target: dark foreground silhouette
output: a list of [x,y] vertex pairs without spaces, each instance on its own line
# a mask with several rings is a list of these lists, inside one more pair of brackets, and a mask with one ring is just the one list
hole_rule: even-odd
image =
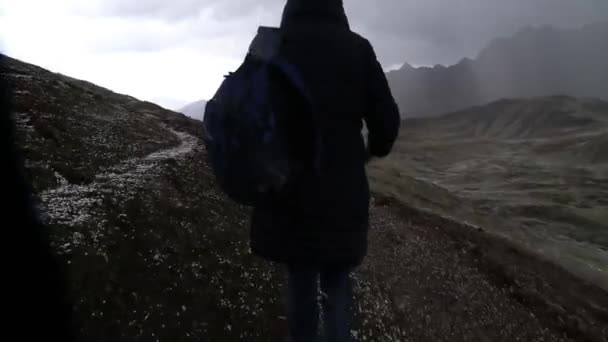
[[[71,309],[66,297],[66,285],[61,268],[54,257],[49,244],[46,228],[42,225],[32,198],[32,190],[26,180],[24,165],[15,141],[15,128],[9,114],[11,109],[10,97],[12,93],[4,73],[0,73],[0,156],[2,168],[0,204],[2,203],[3,250],[5,254],[5,271],[3,279],[6,299],[2,306],[3,316],[6,320],[3,331],[4,338],[24,340],[39,340],[72,341]],[[4,56],[0,55],[0,70],[4,70]]]

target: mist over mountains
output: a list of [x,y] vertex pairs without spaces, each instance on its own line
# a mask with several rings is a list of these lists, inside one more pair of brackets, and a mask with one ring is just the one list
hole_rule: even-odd
[[205,109],[207,102],[203,100],[201,100],[190,104],[184,107],[179,110],[178,111],[194,119],[202,121],[204,117]]
[[403,117],[417,117],[434,116],[486,103],[503,98],[513,98],[562,95],[608,99],[608,21],[585,26],[575,30],[562,30],[546,26],[534,28],[530,27],[523,29],[512,37],[495,39],[474,60],[466,58],[457,64],[449,67],[441,66],[415,68],[406,63],[401,69],[389,72],[387,76],[395,97],[400,107]]

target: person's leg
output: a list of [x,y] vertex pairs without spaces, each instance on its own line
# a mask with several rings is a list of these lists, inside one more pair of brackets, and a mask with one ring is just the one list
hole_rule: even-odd
[[324,301],[323,305],[324,329],[327,342],[344,342],[351,341],[350,332],[353,316],[353,297],[352,282],[350,278],[351,269],[330,269],[321,272],[321,289],[327,296]]
[[293,266],[288,266],[288,297],[287,310],[290,339],[290,342],[314,342],[318,340],[319,311],[318,306],[318,271],[308,268]]

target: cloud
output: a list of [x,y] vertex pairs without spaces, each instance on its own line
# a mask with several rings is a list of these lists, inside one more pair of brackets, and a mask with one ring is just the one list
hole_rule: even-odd
[[[175,104],[211,97],[225,73],[239,66],[258,25],[279,25],[284,0],[70,0],[56,1],[36,0],[0,1],[0,41],[6,52],[14,56],[69,75],[82,78],[148,100],[156,100],[174,109]],[[353,28],[372,42],[383,65],[388,69],[405,62],[415,65],[452,64],[464,57],[473,57],[494,38],[512,35],[524,26],[547,24],[560,27],[571,27],[608,19],[608,0],[441,0],[343,0]]]
[[175,0],[171,1],[157,0],[136,1],[128,0],[123,1],[117,0],[93,0],[81,13],[93,16],[108,16],[134,19],[133,18],[159,19],[172,22],[195,17],[206,8],[208,8],[209,2],[194,0]]
[[[608,1],[602,0],[419,0],[386,0],[380,1],[358,0],[343,0],[353,28],[368,36],[377,47],[379,57],[383,63],[389,65],[406,61],[417,64],[453,63],[464,57],[474,57],[479,50],[495,37],[511,35],[524,26],[533,25],[578,26],[595,21],[608,20]],[[190,37],[184,41],[191,42],[193,37],[200,39],[219,37],[236,41],[240,44],[246,44],[256,26],[263,23],[278,24],[284,0],[176,0],[172,1],[158,0],[92,0],[80,6],[81,13],[127,19],[136,22],[152,21],[158,25],[174,26],[173,35],[167,32],[158,33],[147,28],[133,34],[133,43],[117,41],[116,47],[141,45],[142,49],[154,48],[154,41],[157,45],[176,44],[185,39],[177,35]],[[141,38],[141,32],[149,32],[148,36]],[[73,3],[77,0],[67,0]]]
[[560,27],[577,27],[589,23],[608,20],[608,1],[602,0],[472,0],[402,0],[374,2],[375,6],[371,2],[363,0],[346,0],[347,10],[355,28],[368,34],[377,47],[379,56],[387,64],[396,63],[398,59],[416,64],[453,63],[464,57],[474,57],[488,42],[497,37],[512,35],[524,26],[550,25]]
[[268,0],[264,1],[252,0],[176,0],[172,1],[160,0],[149,0],[145,1],[133,0],[96,0],[88,9],[97,15],[105,15],[121,17],[138,18],[151,18],[158,19],[174,23],[185,20],[190,20],[198,17],[203,12],[212,12],[216,20],[227,20],[231,21],[238,20],[260,11],[269,13],[281,8],[283,4],[283,0]]

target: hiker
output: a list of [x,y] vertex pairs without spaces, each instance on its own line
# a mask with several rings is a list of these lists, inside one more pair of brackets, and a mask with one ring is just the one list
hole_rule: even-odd
[[[324,335],[327,341],[342,342],[350,340],[353,295],[350,274],[363,260],[367,252],[370,192],[365,169],[366,162],[372,157],[386,157],[398,135],[400,116],[383,71],[369,42],[351,31],[341,0],[287,0],[280,28],[261,27],[241,67],[227,76],[212,100],[207,104],[204,121],[204,136],[209,160],[220,186],[234,201],[253,207],[251,230],[251,248],[254,253],[268,260],[288,265],[288,319],[290,342],[312,342],[318,340],[319,311],[318,296],[323,295]],[[363,122],[368,126],[367,148],[362,134]]]
[[[398,134],[400,116],[383,71],[369,42],[350,30],[342,0],[289,0],[285,6],[280,29],[287,43],[283,51],[287,59],[299,69],[319,111],[324,155],[319,176],[304,174],[299,177],[288,199],[282,198],[255,205],[252,219],[251,242],[253,252],[265,258],[286,264],[288,271],[288,322],[291,341],[316,342],[319,316],[317,302],[319,277],[321,290],[325,298],[323,302],[324,332],[327,341],[350,341],[352,290],[350,275],[354,268],[361,264],[367,251],[370,193],[364,165],[369,157],[384,157],[388,155]],[[298,131],[298,124],[293,124],[292,140],[295,145],[294,150],[305,151],[311,139]],[[363,119],[369,131],[367,150],[361,133]]]

